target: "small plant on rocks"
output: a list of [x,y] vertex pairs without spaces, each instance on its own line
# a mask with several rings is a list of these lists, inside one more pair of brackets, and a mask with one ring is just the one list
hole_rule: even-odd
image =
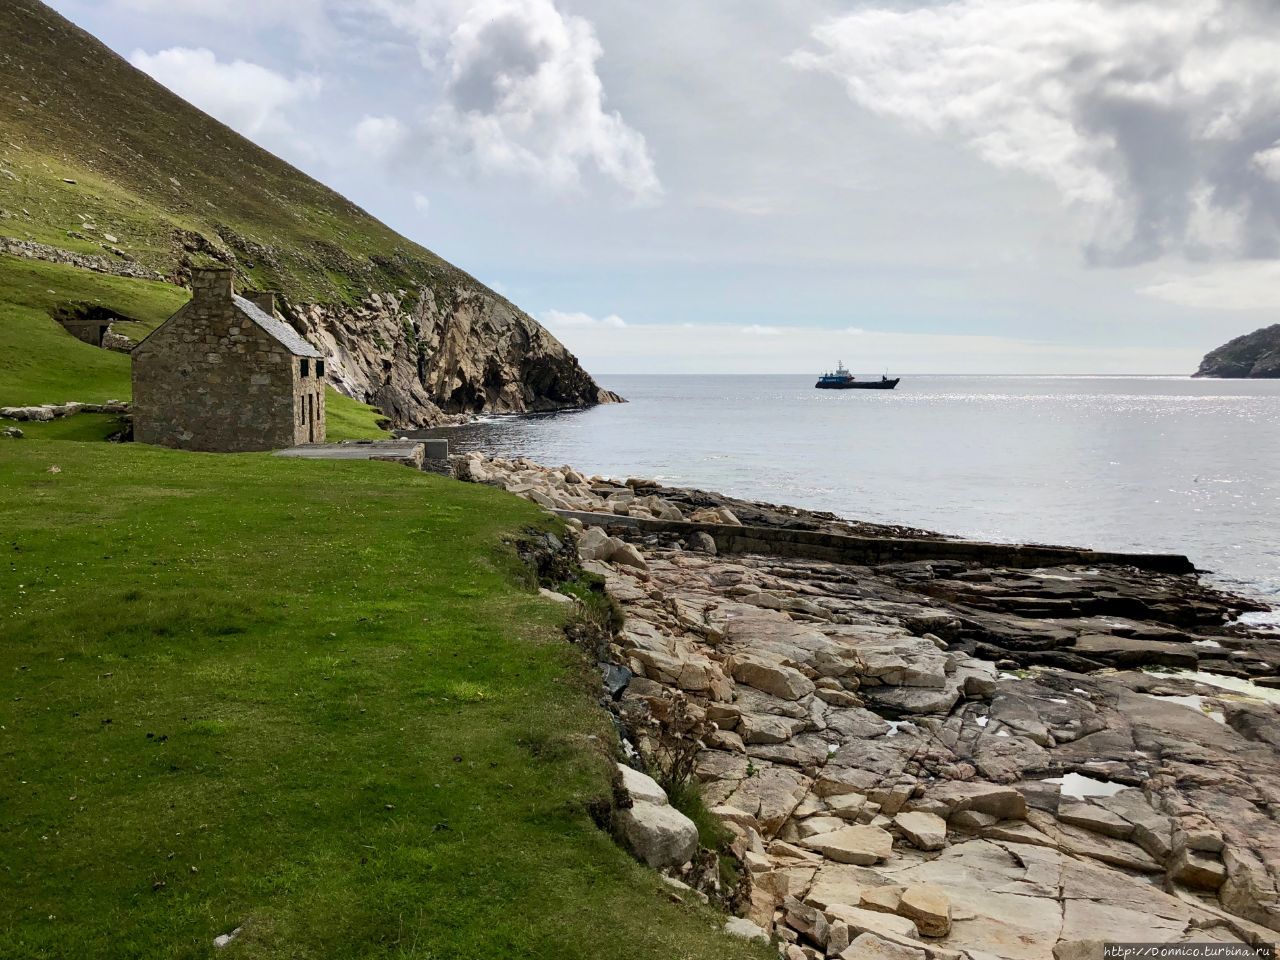
[[672,798],[684,792],[691,782],[698,753],[704,748],[704,738],[714,731],[716,725],[706,720],[705,715],[680,692],[676,692],[672,697],[649,699],[645,728],[637,739],[645,742],[648,748],[646,757],[651,767],[654,778]]

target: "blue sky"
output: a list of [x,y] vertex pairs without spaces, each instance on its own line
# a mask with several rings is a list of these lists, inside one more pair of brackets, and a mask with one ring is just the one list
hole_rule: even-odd
[[1264,0],[981,0],[692,4],[651,0],[54,0],[53,6],[174,90],[480,278],[548,325],[594,372],[813,372],[841,359],[860,372],[1190,372],[1205,351],[1280,314],[1280,16]]

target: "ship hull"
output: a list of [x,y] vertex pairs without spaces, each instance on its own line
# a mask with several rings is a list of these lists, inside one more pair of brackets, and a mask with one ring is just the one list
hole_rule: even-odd
[[843,390],[858,389],[893,390],[898,384],[901,378],[895,378],[879,381],[851,381],[840,383],[825,383],[820,381],[815,385],[815,389]]

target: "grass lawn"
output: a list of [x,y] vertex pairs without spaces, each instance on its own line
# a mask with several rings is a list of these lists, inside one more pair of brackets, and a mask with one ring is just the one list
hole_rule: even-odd
[[217,956],[229,958],[746,958],[770,954],[719,935],[717,917],[704,907],[672,904],[657,876],[634,862],[590,821],[586,802],[608,795],[609,723],[594,701],[596,678],[560,633],[562,609],[539,599],[503,539],[547,520],[515,497],[386,464],[191,454],[138,446],[29,438],[0,445],[0,885],[0,956],[7,958],[181,958],[214,956],[213,938],[243,925],[244,933]]

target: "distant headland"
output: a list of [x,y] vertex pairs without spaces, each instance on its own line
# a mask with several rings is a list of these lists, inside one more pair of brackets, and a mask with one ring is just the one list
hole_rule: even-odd
[[1280,378],[1280,324],[1274,324],[1246,335],[1236,338],[1206,355],[1198,370],[1193,376],[1219,378]]

